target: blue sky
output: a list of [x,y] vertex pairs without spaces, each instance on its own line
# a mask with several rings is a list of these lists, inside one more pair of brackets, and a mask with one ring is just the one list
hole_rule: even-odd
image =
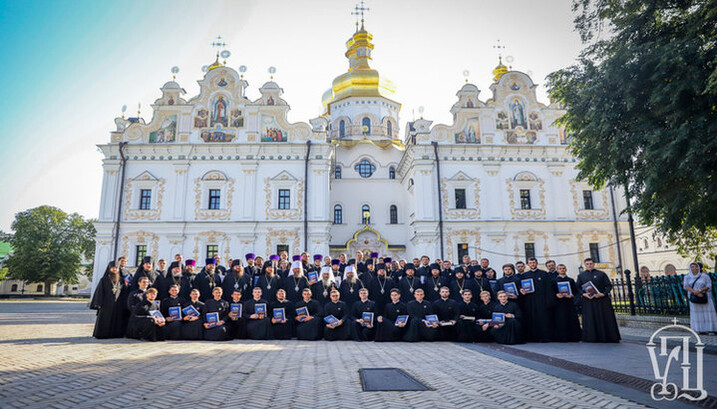
[[[94,145],[107,142],[123,103],[129,106],[128,113],[134,115],[139,101],[143,118],[151,119],[150,104],[161,95],[158,88],[171,77],[170,68],[175,65],[181,68],[176,80],[193,96],[197,93],[202,66],[213,61],[214,51],[209,45],[219,33],[224,37],[232,54],[228,66],[248,65],[249,98],[259,97],[258,89],[268,78],[267,67],[276,66],[276,78],[292,108],[289,121],[307,121],[319,114],[321,96],[335,77],[347,69],[344,44],[353,31],[352,1],[339,0],[293,1],[100,1],[0,0],[0,54],[4,57],[0,69],[0,177],[0,230],[8,230],[16,212],[47,203],[92,218],[98,214],[102,173],[101,156]],[[546,74],[572,63],[582,47],[573,27],[569,0],[533,1],[523,0],[489,1],[369,0],[365,27],[374,34],[373,66],[397,84],[396,99],[402,103],[401,128],[424,106],[424,117],[442,123],[451,123],[449,110],[464,79],[462,73],[468,69],[470,81],[478,85],[483,100],[490,98],[490,72],[498,61],[493,45],[500,39],[515,69],[531,73],[534,81],[542,85]],[[544,87],[539,87],[539,98],[546,102]]]

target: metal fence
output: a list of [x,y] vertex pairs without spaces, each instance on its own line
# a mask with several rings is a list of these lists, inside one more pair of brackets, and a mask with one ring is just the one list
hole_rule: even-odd
[[[685,316],[689,315],[689,305],[687,292],[684,288],[684,275],[651,277],[647,282],[637,277],[632,280],[628,271],[626,271],[626,278],[615,279],[611,280],[613,287],[611,293],[613,307],[616,312],[625,313],[632,313],[640,315],[654,315]],[[712,300],[717,299],[717,273],[709,273],[712,283]]]

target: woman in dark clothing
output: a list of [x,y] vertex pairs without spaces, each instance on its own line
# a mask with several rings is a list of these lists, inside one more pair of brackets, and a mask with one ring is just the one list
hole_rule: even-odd
[[349,337],[349,326],[347,322],[349,310],[346,304],[342,301],[340,301],[340,292],[335,289],[330,292],[331,301],[324,306],[324,315],[327,316],[333,315],[339,321],[334,325],[327,323],[324,329],[324,339],[328,341],[343,340],[347,340]]
[[[493,312],[502,313],[504,314],[505,323],[495,326],[490,329],[491,334],[497,343],[511,345],[524,343],[523,338],[520,320],[522,316],[519,306],[514,302],[508,300],[508,294],[504,291],[498,291],[497,297],[499,302],[493,306]],[[486,330],[489,324],[484,324],[483,329]]]
[[181,301],[178,296],[179,290],[179,286],[175,285],[171,285],[168,290],[169,297],[168,297],[161,301],[160,306],[160,311],[165,318],[166,322],[162,329],[164,340],[181,340],[182,336],[181,332],[182,326],[182,320],[175,320],[170,316],[169,309],[172,308],[179,308],[181,311]]
[[391,303],[386,304],[381,315],[377,319],[377,326],[375,338],[376,342],[391,341],[400,341],[404,335],[408,321],[401,323],[395,322],[399,316],[408,316],[408,311],[406,305],[400,301],[400,291],[394,288],[390,292]]
[[113,261],[108,264],[105,272],[96,289],[91,304],[91,308],[97,310],[97,316],[93,336],[98,339],[111,338],[123,338],[127,327],[128,317],[126,307],[126,300],[128,292],[128,287],[120,275],[119,266],[118,268]]
[[181,334],[182,332],[182,339],[187,340],[199,340],[203,339],[203,322],[201,318],[205,310],[205,304],[199,300],[200,293],[198,289],[193,289],[189,294],[189,300],[183,305],[183,309],[187,308],[191,306],[197,311],[197,315],[187,315],[183,310],[182,327]]
[[[575,304],[575,295],[581,293],[578,288],[574,280],[566,275],[567,267],[563,264],[557,265],[557,276],[554,283],[557,300],[554,307],[553,334],[553,341],[558,342],[577,342],[581,340],[582,334]],[[569,292],[559,291],[561,289],[569,286]]]
[[[270,304],[268,313],[271,318],[271,338],[275,339],[284,340],[291,339],[294,331],[293,327],[295,312],[295,308],[293,303],[286,299],[286,291],[280,288],[276,293],[277,300],[271,303]],[[284,319],[277,318],[277,314],[283,310]]]
[[[205,310],[203,315],[204,319],[204,339],[212,341],[224,341],[229,339],[225,323],[229,312],[229,303],[221,298],[223,291],[221,287],[214,287],[212,291],[213,298],[208,299],[205,303]],[[213,325],[207,321],[207,316],[210,313],[217,313],[218,317],[218,321]]]
[[144,300],[134,306],[133,313],[130,319],[128,329],[128,333],[131,338],[150,341],[158,341],[162,340],[161,327],[165,326],[165,320],[151,315],[155,311],[159,312],[159,302],[156,301],[157,289],[150,288],[146,291]]
[[[312,299],[312,294],[311,289],[307,288],[302,291],[302,300],[296,303],[295,307],[297,311],[297,316],[295,317],[296,327],[297,339],[302,340],[318,340],[322,338],[323,318],[323,310],[318,300]],[[304,307],[308,310],[308,315],[304,316],[300,316],[298,310]]]
[[[247,335],[249,339],[260,340],[266,340],[269,336],[269,321],[266,314],[267,313],[268,305],[267,300],[262,297],[263,292],[261,288],[255,287],[252,292],[253,298],[245,302],[243,308],[243,313],[244,317],[247,321]],[[263,305],[265,309],[263,313],[257,313],[256,306],[258,305]]]

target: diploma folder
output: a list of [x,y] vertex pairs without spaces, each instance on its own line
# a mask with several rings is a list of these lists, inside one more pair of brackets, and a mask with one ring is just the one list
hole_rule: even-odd
[[498,323],[504,323],[505,321],[505,314],[503,313],[493,312],[492,315],[492,321]]
[[190,305],[182,309],[182,313],[186,316],[190,317],[195,316],[199,316],[199,312],[194,307]]
[[372,312],[364,312],[362,313],[362,317],[363,325],[366,326],[371,326],[373,325],[374,313]]
[[242,304],[238,303],[231,303],[230,306],[230,312],[236,314],[238,318],[241,318],[242,312]]
[[157,320],[158,321],[162,322],[166,320],[159,310],[154,310],[149,312],[150,316]]
[[508,282],[503,284],[504,290],[510,295],[518,296],[518,293],[516,285],[514,282]]
[[521,289],[522,289],[528,293],[532,293],[535,291],[534,288],[534,282],[532,278],[528,278],[530,279],[525,279],[521,280]]
[[564,282],[557,282],[558,293],[565,295],[572,295],[572,290],[570,284],[570,282],[566,281]]
[[400,324],[404,325],[407,323],[409,315],[401,315],[399,316],[398,316],[395,323],[396,325]]
[[168,310],[169,316],[174,320],[181,320],[181,307],[177,306],[173,307],[169,307]]
[[425,320],[430,324],[438,324],[440,325],[437,315],[433,314],[435,315],[427,315],[425,316]]
[[255,304],[254,309],[254,313],[257,314],[261,314],[266,315],[267,311],[267,307],[266,304],[262,303],[258,304]]
[[275,308],[273,311],[273,318],[279,321],[284,321],[286,318],[285,309],[283,308]]
[[300,319],[300,321],[302,321],[307,317],[309,316],[308,308],[306,307],[301,307],[296,309],[297,317],[301,318]]
[[219,319],[219,313],[217,312],[206,313],[206,322],[211,325],[210,326],[210,327],[214,327],[218,325]]
[[335,316],[331,315],[324,317],[324,321],[328,324],[333,325],[337,324],[339,321]]
[[582,285],[582,289],[583,293],[589,294],[592,298],[593,297],[599,294],[602,294],[590,280]]
[[312,285],[318,282],[319,281],[318,277],[318,273],[316,271],[312,271],[307,273],[307,280],[309,285]]

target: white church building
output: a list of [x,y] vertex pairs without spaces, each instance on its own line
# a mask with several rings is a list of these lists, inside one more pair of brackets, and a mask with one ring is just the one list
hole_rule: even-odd
[[117,118],[109,143],[98,146],[104,154],[102,195],[97,227],[94,282],[98,281],[107,263],[116,256],[127,256],[131,267],[144,255],[172,259],[177,252],[201,261],[218,253],[225,260],[252,252],[269,256],[284,250],[293,255],[305,251],[321,255],[375,251],[394,258],[441,257],[456,263],[462,255],[489,258],[493,267],[535,255],[541,263],[550,258],[566,264],[574,277],[583,258],[592,255],[603,270],[614,272],[622,249],[622,260],[629,260],[627,219],[619,213],[626,206],[622,194],[608,190],[594,191],[584,182],[576,181],[576,160],[568,151],[569,136],[553,123],[565,112],[557,105],[538,102],[531,77],[498,64],[488,98],[481,99],[479,89],[468,82],[457,91],[452,124],[435,124],[424,118],[400,124],[401,104],[393,99],[394,86],[371,67],[372,35],[361,26],[347,42],[348,71],[336,77],[323,98],[324,113],[306,123],[287,123],[288,104],[282,97],[283,89],[271,80],[260,87],[261,98],[251,101],[244,96],[248,85],[240,73],[216,60],[205,72],[198,95],[188,98],[179,84],[172,80],[161,87],[161,96],[153,103],[153,117],[147,124],[140,118]]

